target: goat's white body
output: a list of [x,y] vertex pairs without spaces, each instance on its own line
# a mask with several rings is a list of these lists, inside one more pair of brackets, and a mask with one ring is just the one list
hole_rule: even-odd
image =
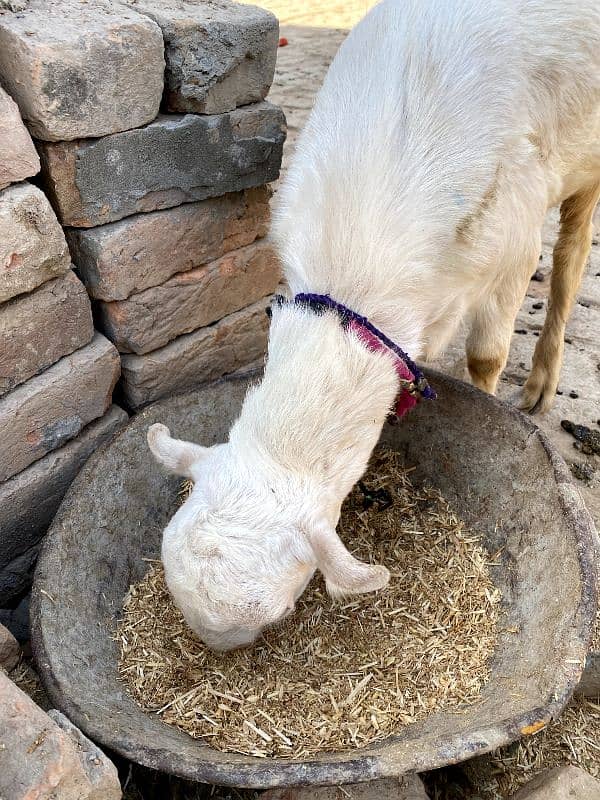
[[[291,292],[326,293],[367,317],[416,360],[440,353],[464,318],[480,315],[477,337],[494,346],[497,326],[503,348],[539,253],[542,223],[547,209],[600,180],[600,7],[597,0],[385,0],[347,38],[331,66],[278,194],[272,233]],[[231,608],[250,607],[264,592],[272,609],[290,608],[316,566],[324,572],[332,591],[363,591],[384,585],[385,574],[360,570],[332,539],[343,499],[364,470],[398,388],[392,357],[370,351],[331,314],[318,315],[298,307],[274,308],[265,378],[250,391],[227,444],[188,471],[197,482],[189,501],[165,532],[163,556],[174,595],[193,578],[198,607],[210,602],[212,611],[195,625],[202,636],[213,625],[215,646],[232,646],[254,637],[228,631],[227,585],[232,594]],[[221,552],[221,564],[208,556],[198,569],[185,544],[187,537]],[[162,461],[170,445],[163,432],[155,432],[154,449]],[[274,616],[261,611],[253,616],[253,633]],[[244,588],[244,569],[252,577]]]
[[[600,6],[597,2],[456,0],[442,4],[433,0],[387,0],[374,9],[346,39],[330,68],[278,196],[272,232],[291,292],[326,293],[367,317],[415,359],[438,355],[467,314],[496,293],[513,295],[531,273],[541,247],[540,232],[547,209],[600,177]],[[252,392],[235,430],[253,431],[253,443],[264,443],[278,463],[317,476],[334,491],[336,507],[363,471],[396,391],[397,379],[388,359],[365,355],[364,345],[343,331],[334,317],[316,319],[313,313],[285,309],[274,314],[265,382]],[[457,230],[467,217],[474,218],[468,237],[457,237]],[[494,187],[494,200],[478,215],[489,187]]]
[[[366,315],[416,358],[437,354],[450,338],[460,320],[512,274],[520,272],[530,252],[539,253],[541,226],[546,210],[600,176],[600,6],[596,0],[451,0],[388,0],[375,8],[347,38],[330,68],[311,115],[297,143],[295,155],[279,194],[273,229],[291,291],[326,293]],[[479,209],[491,186],[496,198],[474,223],[467,241],[456,237],[460,224]]]

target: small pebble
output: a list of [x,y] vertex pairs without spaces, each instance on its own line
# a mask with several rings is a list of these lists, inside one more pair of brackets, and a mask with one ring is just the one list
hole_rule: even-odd
[[288,40],[286,37],[282,37],[279,39],[278,46],[280,47],[284,47],[288,45]]
[[536,270],[533,275],[532,274],[531,280],[539,282],[543,282],[544,280],[544,275],[540,270]]

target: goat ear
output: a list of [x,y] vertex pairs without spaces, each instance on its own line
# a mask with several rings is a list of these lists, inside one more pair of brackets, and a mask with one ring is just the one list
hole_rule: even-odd
[[323,521],[311,524],[310,529],[306,531],[317,561],[317,566],[324,576],[328,593],[333,597],[340,597],[371,592],[385,587],[389,581],[390,573],[386,567],[379,565],[373,565],[362,562],[353,557],[347,549],[337,534],[334,527]]
[[169,428],[162,424],[153,424],[148,428],[147,435],[148,444],[156,461],[169,471],[184,477],[193,478],[192,466],[205,458],[210,449],[193,443],[171,438]]

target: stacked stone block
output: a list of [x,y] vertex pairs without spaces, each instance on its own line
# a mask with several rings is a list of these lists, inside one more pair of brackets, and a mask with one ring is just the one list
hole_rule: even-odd
[[268,323],[265,308],[280,279],[276,257],[264,239],[269,222],[269,183],[278,177],[285,131],[284,114],[264,100],[272,82],[278,38],[277,19],[262,9],[221,0],[96,0],[25,0],[17,6],[0,6],[0,225],[0,429],[4,437],[0,462],[0,606],[16,602],[27,588],[42,535],[82,462],[126,420],[126,413],[110,403],[114,386],[122,370],[119,397],[133,410],[166,395],[240,369],[264,355]]
[[265,308],[279,281],[279,268],[271,247],[263,241],[268,225],[270,182],[278,178],[286,123],[282,111],[264,100],[274,75],[279,28],[275,17],[262,9],[224,1],[138,0],[84,4],[69,0],[32,0],[21,14],[0,16],[0,79],[12,91],[37,141],[43,187],[63,226],[77,272],[92,299],[96,327],[115,344],[123,358],[119,397],[133,411],[151,401],[239,369],[263,356],[268,326]]
[[[238,369],[265,353],[267,323],[265,307],[280,278],[275,257],[266,241],[271,181],[278,177],[285,130],[284,114],[265,100],[273,75],[278,37],[276,18],[260,9],[219,0],[94,0],[0,0],[0,229],[0,617],[10,622],[27,604],[27,593],[44,532],[83,462],[127,420],[127,413],[111,401],[123,365],[121,395],[133,410],[154,399]],[[0,690],[0,717],[13,718],[12,698],[32,724],[43,726],[48,745],[37,749],[35,764],[20,752],[33,736],[29,728],[15,736],[0,784],[12,798],[60,790],[66,798],[120,797],[116,770],[75,730],[60,731],[68,722],[26,709],[9,680]],[[72,738],[85,760],[69,759]]]
[[81,281],[74,274],[64,233],[45,195],[27,180],[39,171],[39,158],[14,101],[0,88],[0,320],[0,431],[2,442],[0,454],[0,606],[15,603],[28,588],[41,538],[70,482],[86,457],[126,419],[125,411],[111,407],[112,392],[120,370],[118,355],[112,343],[93,329],[91,303]]

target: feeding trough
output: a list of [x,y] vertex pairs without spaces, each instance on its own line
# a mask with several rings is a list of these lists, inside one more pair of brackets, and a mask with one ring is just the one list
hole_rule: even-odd
[[229,379],[156,404],[143,411],[115,439],[89,461],[72,486],[47,537],[36,574],[32,610],[34,650],[44,684],[54,704],[94,740],[143,765],[197,781],[256,788],[287,785],[348,783],[436,768],[483,753],[540,729],[561,711],[580,678],[595,613],[594,527],[561,457],[528,417],[464,384],[436,373],[430,377],[440,396],[436,403],[423,403],[398,426],[385,426],[384,443],[402,452],[407,463],[415,466],[414,479],[436,485],[492,553],[499,553],[493,578],[503,595],[503,615],[489,682],[482,691],[481,702],[462,710],[438,712],[369,747],[319,755],[306,760],[259,758],[217,751],[139,709],[117,677],[118,644],[113,637],[125,593],[148,569],[144,558],[157,558],[162,530],[172,514],[180,479],[166,475],[150,458],[144,439],[148,425],[159,421],[168,425],[175,436],[208,444],[223,441],[240,408],[248,379]]

